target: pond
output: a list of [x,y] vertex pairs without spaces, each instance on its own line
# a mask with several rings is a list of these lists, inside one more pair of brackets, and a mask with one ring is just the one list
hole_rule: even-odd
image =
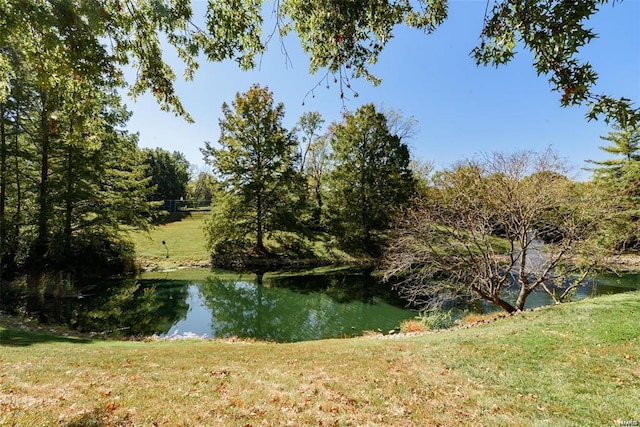
[[[398,327],[404,320],[416,317],[416,311],[408,309],[388,285],[378,281],[366,271],[342,270],[337,272],[318,274],[311,273],[250,275],[204,274],[197,278],[184,276],[184,272],[167,273],[140,279],[132,278],[95,284],[78,290],[63,281],[48,287],[48,292],[27,292],[28,288],[3,293],[0,303],[0,310],[35,317],[42,323],[62,324],[81,331],[100,333],[107,336],[204,336],[212,338],[238,337],[281,342],[291,342],[362,335],[366,331],[387,332]],[[640,289],[640,274],[627,274],[622,276],[604,275],[580,288],[575,298]],[[546,293],[536,292],[529,297],[527,308],[548,304],[552,302]],[[493,306],[484,303],[469,305],[465,310],[484,312],[494,310]]]
[[[365,271],[343,270],[331,274],[229,275],[210,274],[196,279],[183,279],[184,272],[164,273],[151,278],[118,280],[96,284],[77,291],[64,283],[49,287],[49,294],[28,292],[24,289],[0,299],[0,309],[18,314],[28,314],[43,323],[63,324],[78,330],[99,332],[112,336],[160,336],[193,335],[214,338],[239,337],[281,342],[289,342],[362,335],[366,330],[386,332],[399,326],[402,321],[414,317],[416,312],[408,309],[389,287],[377,280]],[[52,288],[59,296],[55,298],[51,296]]]

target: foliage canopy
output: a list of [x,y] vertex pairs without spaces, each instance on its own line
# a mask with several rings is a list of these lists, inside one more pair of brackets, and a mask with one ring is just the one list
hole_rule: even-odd
[[640,126],[629,126],[625,128],[615,125],[608,135],[600,137],[611,144],[599,148],[615,157],[599,161],[590,161],[597,166],[593,169],[594,175],[593,197],[601,198],[610,208],[610,212],[606,221],[602,223],[601,243],[607,248],[623,252],[640,250],[640,227],[639,223],[640,215]]
[[330,190],[327,201],[330,219],[335,233],[342,244],[364,249],[373,255],[377,255],[384,240],[383,234],[388,228],[395,213],[407,203],[415,191],[415,181],[410,167],[410,156],[408,147],[400,141],[399,137],[390,133],[384,114],[377,112],[373,104],[365,104],[336,127],[331,140],[332,152],[332,168],[329,175]]
[[[262,38],[264,0],[215,0],[208,3],[204,28],[195,24],[190,0],[84,1],[3,0],[0,35],[3,40],[12,34],[35,35],[43,39],[42,47],[47,55],[58,52],[63,60],[52,66],[48,75],[50,80],[65,78],[60,67],[70,67],[83,72],[94,67],[104,75],[122,80],[122,67],[133,65],[138,71],[130,88],[132,96],[151,91],[162,108],[190,119],[174,90],[175,72],[163,59],[161,43],[164,39],[174,47],[186,66],[185,77],[189,80],[198,66],[197,58],[202,53],[210,61],[236,60],[243,69],[254,67],[256,55],[263,53],[271,37]],[[496,0],[488,3],[479,45],[471,53],[479,65],[500,65],[511,61],[519,44],[532,52],[537,73],[548,77],[563,106],[582,104],[590,105],[589,119],[603,117],[625,126],[636,124],[640,117],[640,109],[634,107],[631,100],[593,92],[598,75],[591,65],[580,57],[580,49],[597,36],[596,32],[587,26],[588,20],[603,6],[616,0],[565,1],[561,0]],[[363,77],[375,83],[381,81],[369,71],[391,38],[396,25],[405,25],[428,33],[433,32],[448,16],[448,0],[359,0],[355,1],[281,0],[273,6],[277,21],[273,32],[283,36],[295,31],[305,52],[310,55],[310,71],[314,73],[323,69],[339,78],[342,95],[350,86],[349,79]],[[0,100],[6,98],[14,70],[10,50],[4,47],[0,59]]]
[[168,199],[175,200],[186,197],[190,176],[189,171],[190,165],[185,156],[181,153],[176,151],[172,152],[159,148],[142,150],[143,156],[143,163],[147,168],[146,173],[150,180],[151,192],[150,199],[156,201]]

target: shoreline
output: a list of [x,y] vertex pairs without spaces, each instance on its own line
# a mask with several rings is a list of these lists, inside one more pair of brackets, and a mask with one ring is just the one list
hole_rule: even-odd
[[[271,267],[283,269],[290,268],[311,268],[323,266],[340,265],[351,265],[355,266],[362,265],[373,265],[376,261],[369,259],[358,260],[316,259],[301,259],[297,260],[291,259],[278,260],[270,259],[261,259],[256,262],[246,266],[245,271],[249,271],[253,268],[267,268]],[[213,269],[218,267],[213,266],[210,260],[203,259],[187,260],[168,260],[144,257],[136,257],[136,262],[140,267],[140,272],[162,272],[186,269]],[[640,254],[622,254],[603,257],[600,270],[608,270],[614,273],[640,273]]]
[[619,255],[615,255],[607,256],[603,258],[603,265],[604,269],[609,270],[615,273],[640,273],[640,254],[623,254]]
[[136,257],[136,262],[139,266],[141,272],[162,272],[189,269],[199,270],[206,269],[210,270],[217,269],[227,270],[236,272],[259,271],[300,270],[331,266],[360,266],[365,267],[375,265],[375,260],[369,259],[338,259],[304,258],[299,259],[289,258],[258,258],[238,263],[237,265],[221,266],[212,265],[211,261],[201,259],[197,260],[161,260],[143,257]]

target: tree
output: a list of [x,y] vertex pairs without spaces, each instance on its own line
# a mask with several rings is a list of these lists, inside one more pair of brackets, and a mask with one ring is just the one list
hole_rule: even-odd
[[196,168],[192,166],[191,174],[193,177],[190,181],[187,189],[188,199],[193,200],[196,204],[205,201],[212,201],[213,195],[214,179],[210,172],[204,168]]
[[[523,152],[507,155],[497,153],[481,161],[470,161],[436,175],[430,198],[418,200],[398,218],[383,262],[385,279],[396,278],[401,292],[409,299],[421,304],[434,305],[457,298],[480,298],[498,306],[509,313],[523,310],[528,296],[538,289],[546,291],[558,302],[566,300],[594,266],[592,240],[602,216],[582,187],[562,175],[563,168],[553,152],[548,151],[541,154]],[[518,290],[514,300],[510,300],[509,291],[514,286]]]
[[[606,0],[572,2],[559,0],[496,0],[486,14],[479,44],[472,53],[478,65],[497,65],[508,63],[514,56],[517,48],[522,45],[532,53],[537,74],[548,75],[553,89],[561,94],[560,102],[562,106],[586,104],[591,108],[586,117],[593,119],[599,117],[626,125],[635,125],[640,119],[640,109],[634,107],[630,100],[623,97],[617,98],[592,92],[597,80],[597,74],[589,63],[582,59],[578,50],[596,37],[596,33],[585,25],[589,19]],[[389,1],[365,0],[357,2],[327,2],[320,0],[288,0],[280,3],[280,19],[285,23],[281,28],[282,34],[294,30],[300,39],[303,48],[310,56],[310,68],[313,73],[325,67],[332,74],[339,75],[342,95],[350,86],[350,78],[364,77],[376,84],[381,81],[370,73],[369,66],[376,63],[387,43],[393,36],[393,29],[400,24],[430,33],[447,19],[447,0],[422,0],[415,2],[404,0]]]
[[294,132],[301,134],[299,136],[299,147],[300,171],[304,171],[308,157],[314,143],[319,137],[318,132],[324,122],[320,113],[315,111],[313,112],[306,112],[299,119]]
[[[3,130],[0,165],[4,168],[0,185],[2,242],[1,253],[3,267],[10,266],[13,272],[42,273],[54,271],[82,274],[121,272],[133,266],[133,247],[124,237],[123,225],[147,227],[148,210],[145,202],[145,181],[139,172],[137,140],[121,128],[129,118],[115,89],[121,81],[104,70],[110,62],[100,41],[85,36],[89,30],[84,21],[73,22],[73,10],[67,10],[68,4],[37,5],[24,2],[3,8],[3,18],[1,54],[11,66],[10,78],[0,100]],[[59,28],[53,22],[63,15],[68,19]],[[21,29],[21,33],[4,32],[6,28]]]
[[189,171],[190,165],[183,153],[176,151],[170,152],[161,148],[143,149],[143,163],[147,168],[147,175],[150,179],[150,185],[152,189],[150,196],[150,200],[158,201],[163,200],[175,200],[183,198],[187,195],[187,188],[190,177]]
[[401,110],[390,108],[381,111],[385,116],[390,133],[397,136],[402,141],[406,143],[406,141],[415,137],[419,129],[419,122],[414,116],[405,117]]
[[619,157],[598,161],[589,161],[597,166],[594,170],[594,197],[599,197],[610,206],[610,213],[606,221],[602,222],[602,243],[605,247],[618,251],[640,250],[640,127],[626,127],[614,126],[607,136],[600,137],[606,141],[611,141],[611,145],[599,147],[604,151]]
[[312,220],[315,226],[323,227],[323,219],[324,201],[323,196],[327,172],[330,165],[330,143],[332,132],[331,128],[327,133],[321,136],[317,139],[309,146],[308,155],[308,160],[306,163],[304,172],[308,188],[311,194],[312,204]]
[[274,104],[272,92],[255,84],[244,94],[237,93],[232,105],[223,104],[222,109],[224,117],[219,121],[221,133],[218,142],[220,148],[216,149],[207,141],[202,152],[207,163],[212,166],[221,187],[218,202],[208,226],[209,244],[215,256],[223,252],[223,248],[234,252],[247,250],[247,236],[252,235],[252,252],[263,255],[268,253],[265,243],[265,236],[290,227],[302,193],[300,176],[295,169],[297,158],[296,150],[297,144],[291,133],[281,125],[285,114],[283,103]]
[[373,104],[367,104],[358,109],[354,114],[347,117],[345,123],[338,125],[331,141],[332,149],[332,169],[329,177],[330,187],[328,205],[330,220],[334,231],[343,245],[349,245],[374,255],[378,253],[384,239],[382,233],[387,230],[395,212],[404,206],[413,194],[415,187],[414,178],[409,167],[410,159],[408,147],[395,135],[390,134],[385,117],[382,113],[377,112]]
[[[150,90],[162,108],[190,119],[174,91],[175,72],[163,59],[161,45],[163,38],[186,64],[185,77],[190,80],[198,66],[197,58],[202,54],[210,61],[236,60],[242,69],[254,68],[256,55],[263,54],[271,37],[261,38],[263,0],[216,0],[208,3],[204,28],[195,24],[189,0],[141,0],[136,2],[87,0],[78,3],[37,0],[7,0],[0,20],[0,41],[14,34],[31,34],[32,28],[51,29],[46,42],[47,50],[75,60],[88,59],[83,64],[91,64],[86,46],[101,47],[103,40],[109,40],[101,56],[110,59],[103,72],[122,78],[122,68],[132,63],[137,65],[136,79],[131,86],[132,96]],[[570,1],[556,0],[495,0],[491,9],[487,7],[479,44],[473,52],[476,63],[484,65],[500,65],[511,61],[519,45],[531,51],[537,73],[549,76],[553,89],[561,94],[560,105],[587,104],[590,108],[588,119],[603,117],[625,126],[637,124],[640,119],[640,109],[634,107],[631,100],[593,93],[598,75],[589,63],[582,59],[580,49],[598,35],[586,25],[590,18],[606,3],[616,4],[614,0]],[[310,70],[313,74],[324,68],[339,79],[342,97],[350,87],[350,79],[363,77],[377,84],[381,80],[370,73],[370,66],[376,62],[399,24],[430,33],[446,20],[448,0],[370,0],[331,2],[320,0],[282,0],[276,3],[276,28],[269,30],[282,36],[295,31],[305,52],[310,55]],[[7,95],[13,73],[11,61],[6,55],[0,55],[0,101]]]
[[603,146],[599,148],[610,154],[622,156],[621,158],[609,159],[602,161],[588,161],[601,167],[594,170],[597,176],[609,176],[618,174],[620,169],[630,162],[636,161],[640,161],[640,126],[628,126],[624,128],[619,125],[614,125],[612,131],[606,136],[600,136],[601,139],[612,143],[611,145]]
[[298,134],[299,140],[299,170],[305,177],[306,190],[310,197],[309,203],[311,207],[311,217],[312,227],[319,227],[321,224],[321,217],[323,205],[322,192],[323,176],[327,166],[327,150],[328,144],[326,135],[322,135],[319,133],[324,120],[319,112],[307,112],[301,116],[294,130]]

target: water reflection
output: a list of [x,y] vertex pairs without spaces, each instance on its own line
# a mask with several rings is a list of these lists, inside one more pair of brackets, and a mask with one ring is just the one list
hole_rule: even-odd
[[177,319],[184,316],[188,309],[186,302],[187,286],[181,282],[161,282],[162,290],[157,290],[155,281],[144,281],[133,278],[127,278],[102,282],[87,286],[62,283],[56,287],[55,295],[49,292],[49,285],[36,290],[29,281],[22,286],[4,289],[0,298],[0,309],[10,314],[27,316],[43,324],[63,325],[81,332],[94,332],[112,336],[139,336],[166,332]]
[[[235,336],[282,342],[287,342],[359,335],[368,330],[387,331],[396,327],[404,320],[415,316],[415,312],[404,308],[405,303],[398,298],[388,285],[377,280],[366,271],[344,271],[339,273],[318,275],[295,274],[282,276],[258,275],[252,280],[227,280],[214,275],[202,280],[172,280],[168,278],[160,280],[123,279],[92,284],[88,286],[73,286],[64,280],[38,287],[29,282],[9,289],[3,287],[0,297],[0,310],[14,314],[26,315],[44,324],[60,324],[84,332],[99,332],[109,336],[137,336],[187,334],[220,338]],[[640,274],[629,274],[621,276],[604,275],[577,290],[574,300],[596,294],[607,294],[639,289]],[[535,292],[527,300],[527,308],[553,303],[551,298],[543,292]],[[463,310],[482,312],[496,310],[495,306],[484,303],[475,303],[464,307],[456,307]]]
[[[203,304],[210,312],[210,337],[250,337],[269,341],[287,342],[358,335],[367,330],[387,330],[398,326],[401,321],[414,316],[414,312],[387,303],[378,295],[366,290],[372,278],[364,277],[340,276],[306,276],[302,278],[264,278],[260,276],[254,281],[221,280],[212,276],[197,286]],[[175,329],[197,333],[202,331],[202,327],[196,332],[192,331],[199,326],[183,321]],[[326,291],[335,288],[336,283],[351,283],[338,293]],[[289,287],[298,280],[305,283],[303,293],[299,288]],[[195,317],[201,317],[202,308],[194,309]],[[202,326],[202,318],[196,321]],[[363,298],[356,298],[358,292]]]

